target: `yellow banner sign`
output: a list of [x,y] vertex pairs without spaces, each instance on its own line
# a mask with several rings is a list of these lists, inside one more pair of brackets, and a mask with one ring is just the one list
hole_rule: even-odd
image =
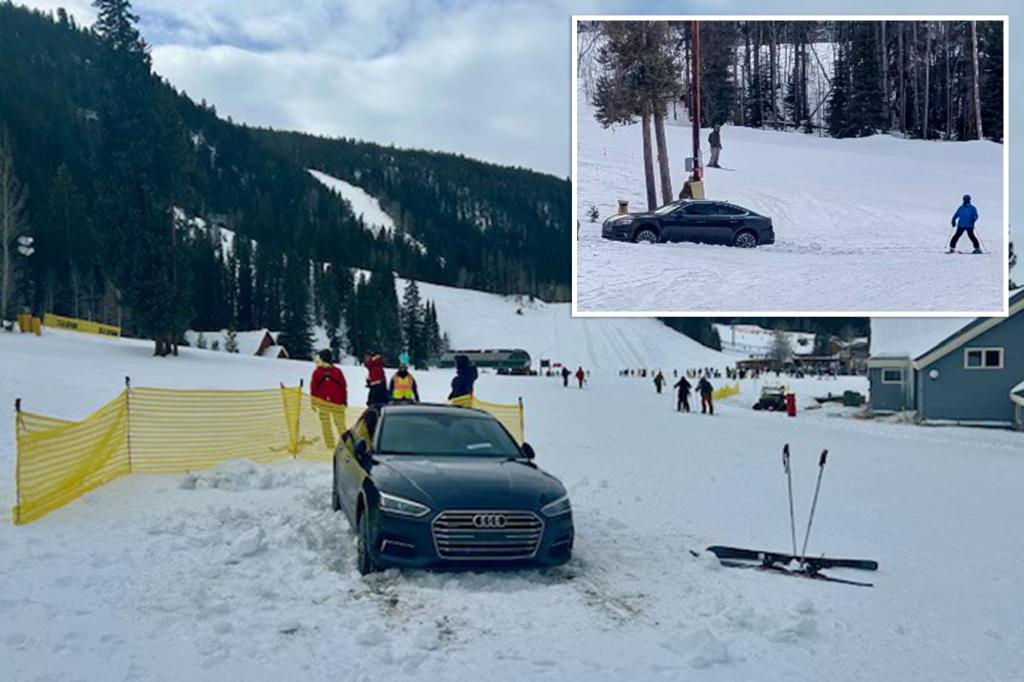
[[56,315],[52,313],[46,313],[43,322],[44,326],[61,329],[114,337],[120,337],[121,333],[120,327],[84,320]]

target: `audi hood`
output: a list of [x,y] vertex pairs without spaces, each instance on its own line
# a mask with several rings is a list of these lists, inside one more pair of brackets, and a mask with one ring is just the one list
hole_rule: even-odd
[[450,509],[521,509],[536,510],[566,494],[564,487],[557,479],[529,462],[496,458],[453,456],[422,457],[407,455],[385,455],[376,457],[373,476],[379,490],[423,503],[435,511]]

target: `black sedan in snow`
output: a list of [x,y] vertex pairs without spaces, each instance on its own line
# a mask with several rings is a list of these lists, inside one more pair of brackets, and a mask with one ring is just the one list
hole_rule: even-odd
[[662,242],[697,242],[728,245],[745,248],[774,243],[775,238],[771,219],[742,207],[727,202],[706,200],[683,200],[667,204],[653,211],[612,216],[603,222],[602,237],[612,240],[655,243]]
[[569,561],[575,536],[569,498],[561,482],[535,465],[533,449],[527,444],[519,445],[495,417],[480,410],[446,405],[396,404],[366,411],[352,429],[344,433],[333,456],[332,508],[344,512],[357,536],[358,570],[365,575],[386,567],[455,568],[540,564],[557,565]]

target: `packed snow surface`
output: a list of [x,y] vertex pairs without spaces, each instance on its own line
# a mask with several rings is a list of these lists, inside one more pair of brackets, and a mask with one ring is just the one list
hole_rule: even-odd
[[353,213],[357,216],[362,216],[365,225],[369,228],[378,230],[389,235],[394,231],[395,226],[392,218],[384,211],[377,198],[357,186],[318,170],[308,169],[309,173],[322,184],[343,198],[352,208]]
[[[653,319],[595,318],[571,318],[569,303],[549,303],[523,296],[506,296],[419,282],[421,298],[436,303],[440,327],[449,335],[453,349],[477,349],[522,348],[531,354],[535,368],[540,358],[586,368],[619,369],[649,367],[721,367],[732,363],[732,359],[700,344]],[[399,297],[404,290],[404,279],[397,282]]]
[[[578,154],[575,183],[577,213],[581,226],[577,243],[576,303],[578,312],[727,311],[1002,312],[1004,301],[1003,145],[987,141],[953,142],[911,140],[882,135],[852,140],[727,126],[722,129],[722,169],[706,169],[706,197],[729,201],[772,218],[777,243],[750,250],[690,243],[649,245],[609,241],[601,238],[601,222],[616,212],[618,199],[627,199],[632,211],[647,210],[639,124],[604,129],[593,119],[593,109],[582,95],[578,99]],[[981,216],[976,231],[987,253],[980,255],[945,254],[952,216],[964,193],[971,194]],[[666,127],[674,195],[684,182],[683,160],[691,154],[691,127]],[[708,130],[701,130],[701,143],[706,163]],[[957,247],[962,253],[972,250],[965,234]],[[598,222],[589,222],[588,212],[593,205],[600,213]]]
[[[330,468],[325,464],[294,461],[263,466],[237,460],[205,472],[124,477],[25,527],[0,523],[0,650],[5,679],[262,680],[472,679],[644,680],[831,679],[1017,680],[1024,677],[1024,637],[1021,515],[1022,434],[1005,431],[923,427],[857,420],[839,406],[807,411],[815,395],[867,388],[863,378],[785,380],[798,395],[801,411],[796,419],[751,411],[759,383],[747,380],[739,397],[720,403],[715,417],[674,413],[671,394],[656,395],[651,381],[596,370],[585,389],[563,388],[557,378],[481,376],[477,393],[492,401],[525,400],[527,439],[537,448],[539,464],[564,481],[570,492],[578,535],[573,561],[559,569],[445,574],[391,571],[364,579],[355,570],[353,538],[343,517],[329,511]],[[121,390],[125,374],[137,385],[219,388],[270,387],[308,377],[313,365],[186,349],[179,358],[152,358],[149,345],[46,330],[43,338],[0,333],[0,403],[23,397],[25,409],[71,418],[82,417]],[[721,567],[711,557],[689,555],[715,542],[786,551],[789,545],[788,511],[779,451],[791,443],[798,523],[808,512],[821,447],[830,450],[809,551],[880,560],[878,574],[831,573],[876,582],[872,590]],[[0,411],[0,503],[13,502],[13,411]],[[451,372],[417,372],[425,399],[443,398]],[[344,366],[350,385],[359,386],[364,370]]]

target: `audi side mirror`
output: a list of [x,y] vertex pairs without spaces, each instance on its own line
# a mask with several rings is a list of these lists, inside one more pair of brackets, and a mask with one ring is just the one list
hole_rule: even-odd
[[354,445],[354,454],[359,465],[363,468],[368,470],[372,462],[372,458],[370,455],[368,445],[366,439],[358,439]]
[[534,450],[530,444],[524,442],[521,446],[521,450],[523,454],[527,460],[533,460],[536,455]]

